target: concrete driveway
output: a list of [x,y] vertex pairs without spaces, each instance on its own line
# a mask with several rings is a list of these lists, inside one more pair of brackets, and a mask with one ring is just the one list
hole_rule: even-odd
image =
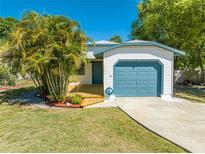
[[116,101],[117,105],[125,112],[135,120],[154,132],[160,135],[192,152],[205,152],[205,104],[196,103],[192,103],[188,101],[181,99],[175,99],[176,102],[166,102],[159,98],[117,98]]

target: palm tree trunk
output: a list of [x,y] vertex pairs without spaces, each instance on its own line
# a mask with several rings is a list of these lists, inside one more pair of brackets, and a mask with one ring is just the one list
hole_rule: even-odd
[[51,78],[49,73],[48,72],[47,70],[46,72],[46,76],[48,87],[48,91],[49,89],[50,94],[52,94],[55,100],[58,101],[58,97],[55,91],[55,89],[51,81]]

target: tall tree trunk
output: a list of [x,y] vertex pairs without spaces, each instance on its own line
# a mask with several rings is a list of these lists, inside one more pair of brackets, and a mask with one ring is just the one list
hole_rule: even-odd
[[204,51],[200,48],[199,48],[196,53],[197,53],[197,59],[200,69],[201,73],[200,71],[200,77],[201,83],[204,83],[205,81],[205,70],[204,65],[202,60],[202,56],[201,58],[202,54],[200,54]]
[[204,83],[205,83],[205,70],[203,64],[200,64],[200,68],[201,72],[200,74],[201,78],[200,76],[201,79],[201,82]]

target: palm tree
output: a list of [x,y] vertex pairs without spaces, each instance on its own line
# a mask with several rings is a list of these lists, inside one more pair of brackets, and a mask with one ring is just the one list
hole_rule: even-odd
[[80,28],[79,24],[75,21],[63,16],[41,15],[35,12],[26,12],[23,16],[17,25],[15,30],[11,34],[9,38],[7,43],[9,46],[8,50],[2,55],[4,61],[23,74],[29,74],[38,88],[42,94],[51,96],[56,101],[63,101],[65,98],[67,93],[69,78],[81,64],[86,62],[86,44],[87,38]]

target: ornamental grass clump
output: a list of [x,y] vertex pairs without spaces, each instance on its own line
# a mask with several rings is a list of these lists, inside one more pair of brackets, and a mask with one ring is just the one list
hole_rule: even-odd
[[74,74],[75,70],[83,63],[86,63],[86,46],[87,38],[80,28],[79,24],[75,21],[63,16],[45,15],[41,15],[35,12],[28,12],[23,15],[21,20],[17,23],[16,27],[9,37],[7,43],[9,47],[8,50],[3,53],[2,57],[4,61],[13,68],[14,68],[23,75],[25,74],[29,74],[35,84],[39,89],[42,95],[46,95],[52,98],[57,102],[65,100],[67,92],[69,80],[70,76]]
[[76,94],[72,97],[71,102],[71,104],[80,104],[82,100],[82,96],[78,94]]

